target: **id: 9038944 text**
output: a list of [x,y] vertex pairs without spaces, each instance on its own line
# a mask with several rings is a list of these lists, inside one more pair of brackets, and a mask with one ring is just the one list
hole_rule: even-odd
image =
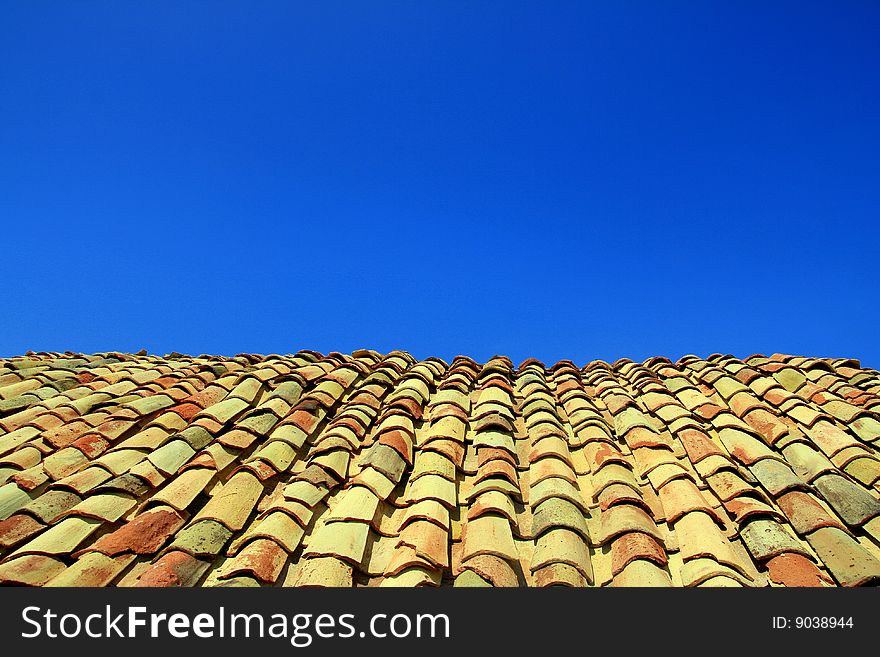
[[772,628],[781,630],[788,629],[853,629],[855,624],[852,616],[794,616],[790,617],[782,616],[774,616],[772,619]]

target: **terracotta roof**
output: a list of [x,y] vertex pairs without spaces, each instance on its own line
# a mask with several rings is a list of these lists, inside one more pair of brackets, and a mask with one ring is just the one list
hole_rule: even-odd
[[466,358],[416,360],[404,352],[302,353],[291,356],[211,356],[43,353],[0,360],[0,582],[7,584],[117,586],[391,585],[521,586],[568,585],[750,586],[855,585],[880,582],[880,374],[852,360],[755,355],[744,360],[722,355],[589,364],[524,362],[518,368],[502,356],[481,364]]

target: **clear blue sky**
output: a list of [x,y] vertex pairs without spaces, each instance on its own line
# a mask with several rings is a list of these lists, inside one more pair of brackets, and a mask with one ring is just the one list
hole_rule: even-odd
[[572,359],[756,353],[782,352],[858,358],[880,368],[880,3],[662,2],[172,2],[6,2],[0,20],[0,268],[0,355],[49,350],[217,353],[406,348],[416,355]]

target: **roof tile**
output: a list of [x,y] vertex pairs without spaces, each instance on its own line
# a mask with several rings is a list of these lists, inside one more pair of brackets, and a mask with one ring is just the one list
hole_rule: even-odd
[[224,547],[233,535],[231,530],[215,520],[205,519],[195,521],[177,533],[169,547],[170,550],[182,551],[197,557],[212,558],[221,553]]
[[43,586],[63,571],[66,567],[63,561],[57,558],[40,554],[31,554],[23,556],[15,557],[0,564],[0,584],[14,584],[32,586]]
[[593,583],[593,571],[588,547],[582,536],[565,528],[556,528],[537,537],[531,564],[532,572],[552,564],[567,564],[576,569],[588,582]]
[[830,579],[822,573],[813,561],[801,554],[786,552],[772,558],[767,562],[768,578],[774,583],[785,586],[798,587],[818,587],[830,585]]
[[814,484],[822,496],[849,526],[858,526],[880,514],[880,500],[865,489],[842,476],[833,474],[827,474],[816,479]]
[[260,496],[263,492],[263,485],[259,478],[246,471],[242,471],[237,473],[213,495],[208,503],[199,511],[193,520],[208,519],[216,520],[234,532],[239,531],[244,527]]
[[464,550],[461,560],[466,561],[472,557],[480,555],[493,555],[514,562],[517,558],[517,551],[508,519],[501,515],[492,513],[486,513],[476,518],[468,520],[463,538]]
[[880,561],[850,536],[840,529],[829,527],[825,527],[816,530],[807,537],[811,546],[839,584],[843,586],[854,586],[880,582]]

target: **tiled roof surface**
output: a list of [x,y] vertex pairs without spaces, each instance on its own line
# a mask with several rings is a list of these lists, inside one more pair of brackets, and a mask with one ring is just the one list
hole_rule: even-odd
[[0,360],[0,583],[61,586],[451,585],[461,586],[630,585],[680,586],[859,585],[880,582],[880,375],[852,360],[753,356],[743,361],[727,356],[586,364],[525,362],[517,367],[501,356],[480,365],[469,359],[416,361],[405,352],[352,354],[214,357],[42,353]]

